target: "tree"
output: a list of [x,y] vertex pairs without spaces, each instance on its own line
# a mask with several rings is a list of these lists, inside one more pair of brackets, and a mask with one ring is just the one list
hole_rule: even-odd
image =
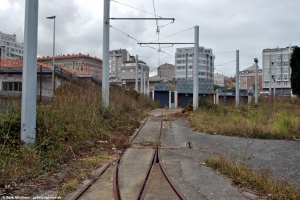
[[297,45],[295,48],[294,46],[293,52],[291,56],[290,64],[292,72],[291,73],[291,86],[293,94],[297,95],[298,97],[300,94],[300,49]]
[[215,90],[221,88],[221,86],[214,84],[214,91],[217,91]]

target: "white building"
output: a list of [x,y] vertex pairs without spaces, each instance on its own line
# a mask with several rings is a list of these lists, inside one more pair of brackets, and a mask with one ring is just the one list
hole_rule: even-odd
[[2,33],[0,30],[0,44],[1,50],[0,52],[1,60],[14,59],[23,59],[24,49],[24,43],[21,43],[17,42],[16,34],[11,34],[13,35]]
[[[124,84],[127,82],[133,82],[135,81],[136,73],[136,65],[135,61],[125,61],[122,65],[120,75],[120,79],[123,84]],[[144,72],[145,74],[145,80],[148,80],[149,76],[149,69],[148,65],[144,62],[140,60],[138,60],[138,80],[141,81],[141,75],[144,80]],[[140,70],[143,68],[143,71]]]
[[[175,57],[175,61],[176,79],[179,80],[186,80],[186,75],[188,80],[193,80],[193,63],[194,47],[186,47],[184,48],[177,48],[176,50]],[[214,77],[214,61],[215,57],[213,54],[212,49],[206,49],[203,47],[199,47],[199,60],[198,73],[199,81],[213,81]],[[186,68],[187,66],[188,70],[186,72]]]
[[291,55],[293,51],[293,47],[280,48],[278,47],[279,48],[269,49],[263,49],[262,56],[263,79],[263,86],[262,86],[264,91],[274,92],[274,85],[277,94],[290,94],[291,92],[291,87],[290,80],[291,72],[290,61]]

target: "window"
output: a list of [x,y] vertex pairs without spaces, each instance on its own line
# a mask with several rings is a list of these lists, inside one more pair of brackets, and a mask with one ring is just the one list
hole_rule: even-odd
[[2,82],[3,90],[4,91],[22,91],[22,82]]
[[277,60],[281,60],[281,55],[277,55]]
[[279,73],[280,75],[281,71],[281,68],[277,68],[276,71],[277,75]]
[[270,60],[270,56],[268,55],[264,55],[263,59],[265,60],[263,61],[269,61]]
[[283,73],[288,73],[288,67],[283,67],[282,70]]
[[280,85],[281,82],[277,82],[277,85]]
[[284,85],[287,85],[288,82],[285,81],[284,83],[283,81]]
[[281,66],[281,62],[277,62],[277,66]]
[[265,82],[265,86],[268,86],[268,82]]
[[283,80],[288,80],[288,75],[284,74],[283,76]]
[[283,66],[289,66],[289,62],[283,62]]
[[289,60],[289,55],[287,54],[283,54],[282,56],[282,60]]
[[279,81],[281,80],[281,75],[276,75],[276,80],[280,80]]

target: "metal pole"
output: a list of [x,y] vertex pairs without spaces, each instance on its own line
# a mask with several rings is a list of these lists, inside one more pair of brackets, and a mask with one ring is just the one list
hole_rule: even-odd
[[104,0],[104,5],[103,28],[103,62],[102,81],[102,103],[105,108],[108,108],[109,106],[109,21],[110,11],[109,13],[110,8],[109,3],[111,1],[107,0]]
[[194,47],[194,57],[193,74],[193,110],[196,110],[198,107],[198,92],[199,94],[198,87],[198,66],[199,48],[199,26],[195,26]]
[[149,82],[149,78],[148,76],[147,85],[147,95],[150,95],[150,91]]
[[143,73],[143,93],[146,94],[146,85],[145,74],[145,70]]
[[23,74],[22,104],[21,121],[21,140],[25,142],[26,145],[34,144],[36,140],[36,100],[37,78],[37,47],[38,25],[38,0],[26,0],[25,8],[25,12],[24,45]]
[[61,82],[61,86],[63,82],[62,73],[62,68],[61,66],[60,71]]
[[138,55],[136,55],[136,64],[135,69],[136,73],[135,80],[135,89],[138,93]]
[[40,65],[40,104],[42,100],[42,65]]
[[257,67],[258,69],[258,65],[257,62],[258,64],[258,59],[256,58],[254,59],[255,63],[255,102],[257,105],[258,101],[258,72]]
[[186,81],[188,81],[188,54],[186,54]]
[[271,94],[271,65],[272,67],[271,58],[271,53],[269,57],[270,61],[269,72],[269,97]]
[[276,91],[276,75],[274,75],[274,97],[275,99]]
[[53,38],[53,62],[52,60],[53,64],[53,71],[52,75],[53,87],[53,94],[54,96],[55,88],[55,16],[54,19],[54,23]]
[[239,90],[240,92],[239,87],[239,81],[240,83],[239,78],[239,50],[236,50],[236,106],[239,106]]
[[143,64],[141,64],[141,85],[140,92],[142,95],[143,91]]

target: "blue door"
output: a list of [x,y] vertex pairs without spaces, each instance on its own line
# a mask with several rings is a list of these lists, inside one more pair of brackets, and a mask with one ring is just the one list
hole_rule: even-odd
[[169,91],[154,91],[154,100],[158,100],[160,103],[160,107],[163,108],[166,106],[169,107]]

